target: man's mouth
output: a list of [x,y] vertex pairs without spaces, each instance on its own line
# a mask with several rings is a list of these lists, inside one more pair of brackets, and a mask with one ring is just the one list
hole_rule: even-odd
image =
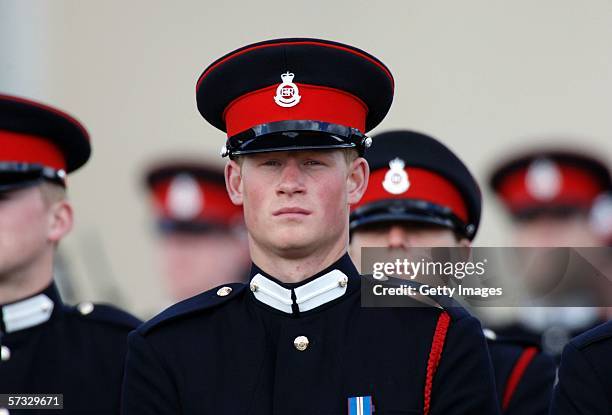
[[302,208],[296,207],[286,207],[277,210],[273,212],[273,216],[283,216],[287,215],[294,216],[306,216],[311,214],[312,212],[308,210]]

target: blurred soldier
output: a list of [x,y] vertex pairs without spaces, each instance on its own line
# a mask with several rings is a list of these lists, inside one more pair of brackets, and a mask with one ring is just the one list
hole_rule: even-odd
[[[605,245],[610,232],[610,219],[605,212],[610,212],[609,203],[596,203],[611,186],[610,172],[605,163],[590,155],[556,148],[531,151],[512,158],[498,166],[491,176],[490,185],[508,211],[513,221],[513,246],[526,247],[593,247]],[[518,309],[518,322],[497,330],[508,335],[527,335],[541,343],[544,350],[558,358],[564,346],[570,338],[601,323],[605,318],[596,307],[523,307]],[[526,281],[530,290],[536,291],[541,281]],[[539,272],[544,275],[551,272]]]
[[612,321],[603,324],[580,335],[569,342],[565,347],[562,355],[560,368],[551,406],[551,415],[606,415],[612,413],[612,351]]
[[280,39],[247,46],[222,57],[205,70],[197,85],[197,105],[203,117],[230,137],[222,153],[230,158],[225,171],[228,191],[233,202],[243,206],[252,264],[250,285],[229,284],[179,303],[140,327],[130,336],[123,399],[124,414],[235,414],[370,414],[375,413],[492,414],[497,412],[494,385],[485,341],[479,322],[462,309],[422,308],[361,308],[361,278],[347,254],[349,206],[359,201],[367,186],[369,169],[361,155],[371,140],[363,134],[379,124],[391,106],[394,80],[386,67],[374,57],[351,46],[315,39]]
[[[476,234],[480,220],[481,196],[477,183],[463,162],[448,148],[433,138],[420,133],[409,131],[391,131],[373,137],[373,145],[366,155],[371,171],[369,186],[361,201],[353,207],[350,219],[351,241],[349,252],[359,265],[362,247],[383,247],[392,250],[403,250],[408,254],[411,249],[422,247],[469,247]],[[540,352],[536,344],[500,337],[490,330],[485,330],[491,355],[500,405],[504,414],[547,414],[550,395],[555,376],[555,365],[550,357]]]
[[52,272],[55,252],[60,241],[70,232],[73,222],[73,210],[66,198],[66,175],[82,166],[91,155],[88,133],[75,119],[55,109],[24,99],[1,95],[0,100],[0,338],[1,350],[0,373],[0,392],[14,394],[34,393],[47,394],[63,394],[63,410],[43,412],[68,414],[119,413],[119,397],[127,334],[140,323],[136,318],[110,306],[82,303],[75,307],[64,305],[53,282]]
[[216,168],[212,165],[194,161],[168,161],[157,164],[146,173],[146,182],[155,211],[159,236],[159,251],[162,268],[170,294],[175,301],[182,300],[225,283],[246,281],[250,264],[241,208],[233,204],[227,194],[222,168]]

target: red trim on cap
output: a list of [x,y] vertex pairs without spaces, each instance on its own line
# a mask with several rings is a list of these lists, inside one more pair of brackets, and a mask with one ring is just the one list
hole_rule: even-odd
[[372,202],[387,199],[406,199],[423,200],[431,203],[450,208],[455,215],[466,223],[469,221],[468,210],[466,203],[457,187],[450,181],[444,177],[429,170],[421,168],[407,166],[404,170],[406,171],[410,185],[408,189],[403,193],[399,194],[393,194],[387,191],[383,185],[387,172],[391,171],[389,168],[376,170],[371,173],[368,187],[360,202],[351,208],[354,209]]
[[198,201],[201,205],[201,209],[197,211],[190,217],[180,217],[173,211],[169,197],[170,186],[178,175],[156,182],[152,187],[151,192],[156,213],[160,218],[179,221],[194,222],[204,222],[220,224],[228,226],[234,224],[242,215],[242,208],[233,204],[229,198],[225,186],[219,183],[202,180],[201,178],[190,176],[197,184],[199,193],[204,198]]
[[510,375],[504,391],[502,403],[502,409],[506,412],[514,393],[528,366],[537,353],[537,347],[530,347],[525,349],[517,361]]
[[52,142],[46,138],[33,135],[18,133],[10,131],[0,130],[0,161],[39,164],[56,169],[66,169],[66,163],[65,158],[61,150]]
[[230,137],[257,125],[271,122],[289,120],[312,120],[332,123],[357,128],[361,131],[365,132],[365,124],[368,108],[363,101],[351,94],[337,89],[296,83],[301,99],[297,104],[291,107],[283,107],[277,104],[274,99],[279,84],[251,92],[236,99],[228,105],[223,115],[226,125],[227,135]]
[[437,322],[427,364],[427,368],[424,392],[424,415],[428,415],[430,410],[431,397],[433,386],[433,380],[439,364],[444,346],[446,336],[450,323],[450,317],[446,311],[445,311],[440,314]]
[[387,75],[393,86],[394,84],[393,78],[389,70],[382,64],[371,57],[365,54],[350,48],[339,45],[313,41],[298,41],[296,42],[286,42],[262,44],[243,49],[223,58],[206,69],[199,78],[196,87],[196,91],[198,90],[202,81],[208,74],[219,66],[231,59],[244,54],[255,50],[273,47],[287,46],[306,45],[324,47],[340,50],[351,53],[369,61],[379,67]]
[[538,199],[529,191],[526,182],[529,166],[515,171],[502,178],[497,188],[497,192],[504,202],[513,213],[525,209],[558,205],[567,205],[580,207],[588,209],[594,200],[604,189],[597,177],[589,171],[573,165],[561,164],[556,163],[556,168],[559,173],[560,185],[558,193],[549,199]]

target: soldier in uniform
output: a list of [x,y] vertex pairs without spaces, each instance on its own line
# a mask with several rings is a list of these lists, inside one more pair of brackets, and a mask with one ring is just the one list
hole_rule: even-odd
[[157,163],[147,171],[145,181],[155,213],[158,232],[159,256],[168,289],[173,300],[179,301],[208,290],[224,283],[237,282],[245,282],[250,264],[241,208],[233,204],[229,198],[226,191],[223,169],[208,163],[180,159],[168,160]]
[[149,413],[164,414],[372,414],[411,413],[438,414],[497,414],[493,377],[486,345],[479,322],[462,309],[418,308],[361,308],[361,278],[347,254],[350,205],[358,202],[367,187],[369,168],[361,155],[371,140],[363,135],[381,122],[391,105],[394,81],[388,69],[377,58],[349,45],[314,39],[279,39],[246,46],[218,59],[203,72],[197,86],[198,109],[206,120],[229,135],[222,154],[230,157],[224,174],[231,201],[243,206],[252,263],[250,284],[228,284],[175,305],[140,327],[130,335],[122,402],[124,415]]
[[[89,137],[82,125],[72,117],[51,107],[16,97],[1,95],[0,100],[0,341],[1,349],[0,372],[0,394],[63,394],[63,410],[43,412],[69,414],[110,414],[119,412],[119,399],[127,336],[140,322],[130,315],[110,306],[82,303],[74,308],[63,303],[53,282],[53,259],[58,244],[70,232],[73,221],[73,210],[66,198],[66,175],[82,166],[90,156]],[[5,407],[0,413],[22,413]]]
[[[373,146],[365,155],[371,170],[368,189],[359,203],[353,206],[350,218],[351,241],[349,250],[356,263],[360,265],[361,249],[365,247],[381,247],[407,251],[421,247],[469,247],[479,227],[482,199],[478,184],[464,163],[447,147],[432,137],[414,131],[398,130],[383,133],[373,137]],[[550,357],[542,353],[537,345],[525,339],[512,339],[499,336],[489,329],[485,330],[494,370],[497,392],[502,413],[522,415],[537,414],[547,414],[550,396],[555,376],[555,364]]]
[[588,331],[571,340],[565,347],[562,356],[558,376],[558,382],[555,388],[551,408],[551,415],[606,415],[612,413],[612,358],[612,320]]
[[[606,163],[591,155],[557,147],[552,147],[529,151],[512,157],[496,167],[489,180],[490,186],[510,215],[513,227],[513,245],[521,247],[593,247],[606,245],[610,230],[610,218],[598,213],[597,203],[611,187],[612,180]],[[545,351],[558,359],[565,344],[573,337],[607,320],[602,310],[592,307],[520,307],[516,322],[497,328],[497,332],[512,336],[529,337],[541,344]],[[527,281],[528,286],[537,287],[538,281]],[[591,291],[600,291],[592,286]],[[607,227],[599,224],[607,222]]]

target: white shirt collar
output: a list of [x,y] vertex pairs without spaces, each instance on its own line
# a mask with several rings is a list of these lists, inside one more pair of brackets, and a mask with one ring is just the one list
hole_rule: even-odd
[[[250,288],[256,300],[276,309],[289,314],[293,314],[293,305],[296,305],[299,312],[309,311],[338,298],[345,294],[347,290],[348,278],[342,271],[335,269],[303,285],[290,289],[284,287],[266,277],[260,273],[256,274],[252,279],[250,284]],[[295,296],[295,304],[292,296],[292,291]]]
[[54,303],[46,294],[38,294],[38,295],[10,304],[6,305],[1,308],[3,321],[6,333],[9,333],[29,328],[43,323],[49,320],[54,308]]

